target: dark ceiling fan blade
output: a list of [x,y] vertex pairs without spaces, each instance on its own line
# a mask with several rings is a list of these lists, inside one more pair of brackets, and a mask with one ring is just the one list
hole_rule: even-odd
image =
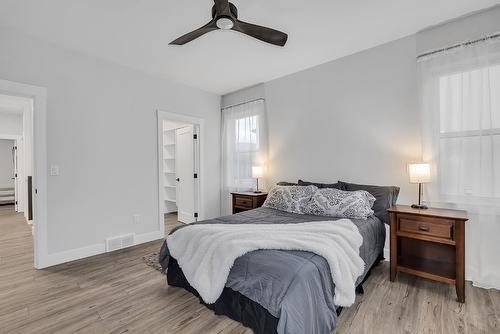
[[240,32],[255,38],[268,43],[283,47],[286,43],[288,38],[288,34],[273,29],[236,20],[232,30]]
[[171,45],[183,45],[211,31],[219,29],[216,25],[216,23],[214,19],[207,24],[200,28],[184,35],[169,43]]
[[216,14],[218,16],[232,16],[230,10],[229,0],[214,0],[215,4]]

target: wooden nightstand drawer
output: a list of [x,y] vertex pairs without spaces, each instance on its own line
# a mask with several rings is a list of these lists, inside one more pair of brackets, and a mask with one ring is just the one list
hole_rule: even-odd
[[248,197],[241,197],[237,196],[236,198],[235,196],[235,206],[239,208],[252,209],[253,207],[253,199]]
[[245,211],[255,209],[263,205],[267,197],[267,193],[242,192],[236,192],[232,194],[232,208],[233,214],[239,213]]
[[417,217],[410,215],[399,215],[398,220],[398,231],[401,232],[411,233],[433,237],[445,239],[450,240],[454,240],[453,231],[454,221],[445,219],[434,218],[428,217]]

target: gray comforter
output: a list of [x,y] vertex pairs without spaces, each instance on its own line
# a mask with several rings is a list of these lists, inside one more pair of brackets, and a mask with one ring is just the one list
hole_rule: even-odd
[[[271,314],[279,319],[278,333],[304,333],[317,334],[330,333],[335,327],[337,318],[336,307],[333,302],[334,298],[334,286],[326,260],[320,256],[309,252],[301,251],[259,250],[246,254],[236,260],[225,285],[261,305]],[[249,223],[276,224],[299,223],[315,221],[336,220],[336,218],[294,214],[267,208],[260,208],[238,214],[197,223],[198,224],[240,224]],[[360,249],[360,255],[366,264],[364,273],[358,280],[358,284],[362,281],[370,268],[382,253],[385,241],[385,228],[383,223],[373,215],[366,220],[353,220],[363,238],[363,244]],[[168,245],[161,250],[160,261],[165,268],[168,263]]]

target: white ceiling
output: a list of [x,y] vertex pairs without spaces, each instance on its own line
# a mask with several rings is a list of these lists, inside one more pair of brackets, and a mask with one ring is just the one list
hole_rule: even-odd
[[170,41],[208,22],[211,17],[212,0],[43,0],[0,0],[0,24],[23,31],[44,40],[118,63],[150,74],[163,76],[211,92],[222,94],[255,84],[263,82],[409,35],[429,26],[481,9],[500,3],[500,0],[281,0],[233,0],[239,11],[240,19],[284,31],[289,34],[288,44],[283,48],[272,46],[231,31],[218,31],[212,32],[182,47],[167,45]]

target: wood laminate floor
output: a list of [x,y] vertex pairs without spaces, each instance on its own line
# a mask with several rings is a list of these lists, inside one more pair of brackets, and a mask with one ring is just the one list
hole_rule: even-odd
[[[33,269],[33,247],[30,227],[24,221],[22,215],[14,213],[13,207],[0,207],[0,333],[174,333],[185,334],[252,333],[248,329],[224,316],[217,316],[200,304],[198,300],[184,290],[167,286],[163,275],[144,264],[141,257],[160,249],[161,241],[153,242],[117,252],[105,254],[42,270]],[[500,291],[475,288],[467,284],[467,303],[463,305],[455,302],[455,293],[453,287],[399,273],[396,283],[388,282],[388,263],[382,263],[373,272],[369,280],[365,284],[365,295],[358,296],[356,304],[341,314],[335,334],[390,333],[500,333]],[[176,225],[175,215],[166,215],[167,230]]]

